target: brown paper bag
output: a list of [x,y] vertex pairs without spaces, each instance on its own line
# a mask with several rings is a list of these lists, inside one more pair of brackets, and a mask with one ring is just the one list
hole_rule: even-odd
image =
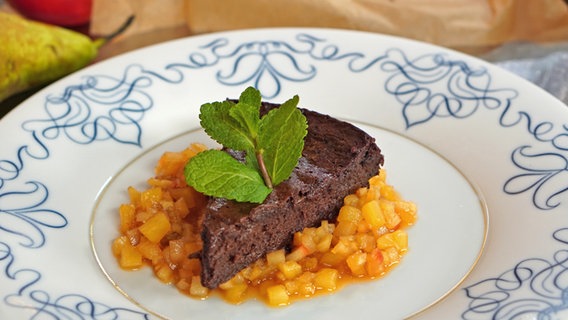
[[473,53],[480,52],[507,42],[520,40],[533,41],[568,41],[568,7],[564,0],[319,0],[168,0],[156,1],[148,0],[94,0],[91,33],[97,35],[109,34],[131,15],[136,15],[134,23],[121,38],[136,36],[143,42],[156,42],[186,35],[247,28],[288,26],[307,27],[327,27],[369,31],[420,40]]
[[482,47],[493,46],[514,40],[547,41],[568,40],[568,9],[564,0],[384,0],[329,0],[323,1],[301,0],[247,0],[233,1],[187,0],[187,22],[192,32],[199,33],[223,30],[257,27],[292,26],[330,27],[369,31],[405,37],[454,48]]
[[119,39],[123,39],[132,36],[167,29],[177,28],[181,26],[186,27],[185,0],[162,0],[158,1],[152,0],[93,0],[92,19],[91,17],[90,32],[93,35],[105,35],[110,34],[116,30],[131,16],[135,17],[134,21],[125,32],[121,35]]
[[135,16],[132,24],[109,44],[102,46],[97,57],[97,61],[146,46],[165,41],[190,35],[186,22],[185,11],[185,0],[163,0],[159,1],[149,0],[93,0],[93,9],[89,33],[94,36],[103,36],[111,34],[123,25],[130,16]]

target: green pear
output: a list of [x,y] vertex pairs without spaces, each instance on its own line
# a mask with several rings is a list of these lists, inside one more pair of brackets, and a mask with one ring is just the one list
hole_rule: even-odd
[[60,27],[46,24],[26,19],[14,14],[0,12],[0,42],[1,46],[0,55],[0,102],[12,95],[38,86],[47,84],[84,67],[94,60],[98,53],[99,48],[118,33],[123,31],[132,19],[128,21],[118,32],[108,37],[104,37],[94,40],[84,34]]

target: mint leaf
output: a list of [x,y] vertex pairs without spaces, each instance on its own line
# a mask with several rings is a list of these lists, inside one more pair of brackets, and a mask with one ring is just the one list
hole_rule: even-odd
[[[253,87],[249,87],[242,92],[239,98],[239,101],[236,105],[229,109],[229,115],[239,123],[241,127],[246,128],[248,137],[252,142],[253,146],[256,147],[256,143],[260,118],[261,95],[259,91]],[[250,148],[246,150],[255,150]]]
[[301,155],[304,145],[304,138],[307,134],[307,123],[305,117],[297,107],[299,100],[299,96],[294,96],[293,98],[285,102],[278,108],[272,110],[261,119],[259,127],[259,144],[268,174],[271,178],[274,185],[276,185],[288,178],[293,170],[296,166]]
[[260,91],[259,91],[253,87],[247,87],[241,94],[239,98],[239,102],[248,104],[255,107],[260,108],[261,104],[261,96]]
[[[235,105],[229,109],[229,114],[239,125],[241,127],[245,129],[247,138],[251,142],[251,146],[245,150],[251,150],[254,151],[258,134],[259,120],[260,122],[259,106],[254,106],[247,103],[240,102]],[[246,149],[239,149],[244,150]]]
[[200,107],[200,115],[201,125],[205,130],[205,131],[210,137],[226,147],[236,150],[253,150],[255,147],[255,143],[254,139],[250,134],[249,130],[245,124],[231,116],[230,111],[235,104],[226,100],[221,102],[206,103]]
[[297,107],[299,100],[297,95],[260,118],[261,94],[256,88],[249,87],[240,95],[238,103],[227,101],[208,103],[201,106],[200,118],[202,126],[208,135],[226,148],[244,152],[244,163],[240,162],[227,153],[219,150],[211,150],[200,153],[191,159],[185,167],[186,182],[198,191],[210,196],[225,198],[242,202],[262,203],[274,186],[287,179],[295,168],[301,155],[307,130],[307,120]]
[[266,187],[262,178],[258,171],[251,169],[224,152],[219,150],[206,150],[191,158],[185,168],[185,177],[188,184],[198,191],[207,195],[245,202],[262,203],[272,190]]
[[260,170],[257,157],[256,158],[256,153],[254,150],[251,152],[246,152],[245,159],[245,164],[249,167],[255,170],[260,172]]

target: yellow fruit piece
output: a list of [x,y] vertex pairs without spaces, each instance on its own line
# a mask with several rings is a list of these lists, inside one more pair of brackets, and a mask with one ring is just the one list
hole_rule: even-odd
[[166,177],[175,176],[181,169],[182,171],[188,159],[184,155],[183,153],[179,152],[165,152],[160,158],[155,168],[155,172],[156,176],[161,177]]
[[294,261],[287,261],[278,265],[278,269],[283,273],[287,280],[288,279],[292,279],[301,274],[302,272],[302,268],[300,264],[298,262]]
[[130,201],[131,204],[135,206],[135,207],[140,205],[140,200],[141,194],[138,190],[131,186],[127,189],[129,195]]
[[359,202],[359,198],[354,194],[348,194],[344,199],[344,204],[345,206],[358,207]]
[[399,252],[403,252],[407,251],[408,247],[408,235],[405,231],[399,230],[398,230],[393,233],[393,235],[397,249]]
[[393,186],[388,185],[384,185],[380,187],[380,191],[382,198],[384,198],[391,201],[395,201],[399,199],[400,199],[400,197],[398,193],[396,191]]
[[303,258],[307,256],[308,256],[309,252],[308,249],[302,246],[296,248],[286,256],[286,260],[289,261],[298,261]]
[[315,270],[318,266],[318,258],[314,257],[307,257],[297,262],[300,264],[303,271],[311,271]]
[[[381,176],[380,174],[374,176],[369,179],[369,185],[372,186],[379,186],[379,187],[383,185],[385,181],[386,174],[384,174]],[[383,172],[384,172],[384,170],[380,170]]]
[[389,267],[396,263],[400,262],[400,256],[397,250],[393,247],[389,247],[382,251],[383,259],[383,264],[387,267]]
[[314,283],[315,275],[314,273],[310,272],[304,272],[303,274],[296,279],[297,287],[297,291],[300,295],[309,296],[313,295],[316,291],[316,287]]
[[361,219],[362,215],[361,214],[361,210],[355,207],[349,206],[343,206],[340,210],[337,219],[338,222],[347,222],[358,223]]
[[347,238],[343,238],[345,239],[340,239],[338,243],[332,248],[331,253],[341,256],[347,257],[349,255],[354,252],[358,250],[357,244],[355,242],[351,241]]
[[171,225],[169,220],[166,214],[162,212],[159,212],[147,220],[143,225],[139,227],[139,231],[149,240],[154,243],[158,243],[171,229]]
[[367,202],[375,200],[379,200],[382,196],[381,192],[381,188],[379,187],[374,186],[370,186],[366,195],[365,194],[364,202]]
[[377,229],[382,226],[386,223],[382,210],[377,200],[372,200],[364,204],[361,209],[364,220],[369,224],[372,229]]
[[307,251],[308,255],[316,251],[315,233],[315,229],[313,228],[307,228],[302,232],[298,232],[300,245],[304,247]]
[[357,234],[355,238],[356,241],[359,249],[365,252],[370,252],[376,248],[376,241],[375,237],[369,234]]
[[314,285],[319,288],[326,290],[336,290],[337,284],[339,278],[339,274],[338,270],[329,268],[323,268],[317,272],[314,278]]
[[139,223],[143,223],[152,217],[153,213],[149,211],[141,210],[136,212],[136,221]]
[[177,269],[181,278],[190,279],[193,275],[197,275],[200,274],[201,269],[201,265],[200,260],[195,258],[190,258],[192,259],[187,259],[182,262],[181,266],[182,267]]
[[363,187],[358,189],[357,189],[355,193],[357,195],[359,199],[365,199],[366,197],[367,191],[368,193],[368,188]]
[[184,187],[180,188],[169,189],[171,195],[174,200],[183,199],[188,209],[191,209],[199,206],[207,201],[206,196],[198,192],[194,189],[190,187]]
[[334,236],[338,237],[354,235],[357,231],[358,227],[358,224],[354,222],[350,221],[341,221],[340,223],[339,221],[334,231]]
[[171,180],[163,179],[151,178],[147,180],[147,182],[149,186],[163,189],[171,189],[174,184],[175,183]]
[[153,208],[154,204],[159,203],[162,198],[162,189],[158,188],[152,188],[142,192],[141,195],[140,203],[142,207],[148,210]]
[[127,269],[135,269],[139,268],[143,265],[143,261],[141,253],[133,246],[126,242],[122,248],[120,255],[120,261],[119,263],[122,268]]
[[346,260],[347,264],[353,275],[357,276],[361,276],[365,275],[366,271],[365,266],[366,266],[367,254],[363,252],[359,251],[358,251],[349,256]]
[[136,247],[143,257],[153,262],[154,264],[158,262],[162,259],[163,259],[162,251],[159,245],[143,238],[140,242]]
[[391,247],[396,248],[397,252],[401,253],[406,251],[408,247],[408,237],[407,233],[401,230],[398,230],[392,233],[388,233],[382,236],[377,239],[377,247],[383,250]]
[[327,252],[322,255],[321,259],[321,263],[324,265],[329,266],[335,266],[339,264],[345,260],[345,255],[338,254],[330,252]]
[[320,241],[318,242],[316,246],[316,250],[319,252],[325,252],[330,250],[328,249],[330,249],[333,237],[331,233],[329,233],[321,237]]
[[113,242],[111,247],[112,249],[112,251],[115,256],[116,257],[120,257],[121,251],[122,253],[122,249],[128,242],[128,238],[125,236],[124,235],[117,237]]
[[184,250],[185,248],[184,243],[182,239],[176,239],[178,240],[173,240],[169,241],[169,245],[167,248],[169,251],[169,257],[172,262],[176,264],[179,264],[183,262],[187,257],[188,253]]
[[289,304],[289,296],[287,292],[286,287],[283,285],[273,285],[275,286],[268,287],[266,291],[267,291],[268,303],[272,306],[283,306]]
[[181,279],[174,285],[182,292],[189,292],[190,284],[190,282],[186,279]]
[[240,284],[236,284],[224,291],[224,296],[229,302],[233,303],[237,303],[242,302],[243,298],[244,298],[248,288],[247,284],[241,283]]
[[366,263],[365,268],[366,271],[369,276],[373,277],[382,275],[385,271],[384,260],[381,250],[377,249],[375,249],[367,255]]
[[398,200],[395,204],[395,212],[399,215],[402,220],[403,223],[407,226],[413,225],[416,221],[417,217],[417,208],[415,204],[411,202],[399,201]]
[[120,233],[124,233],[131,229],[135,227],[136,221],[136,211],[134,205],[130,204],[123,204],[119,207],[120,225]]
[[181,198],[176,201],[175,201],[174,205],[175,211],[179,218],[183,219],[184,218],[188,215],[190,211],[185,200],[182,198]]
[[205,287],[201,284],[200,276],[193,276],[191,282],[190,288],[189,291],[190,295],[194,296],[195,297],[205,298],[209,293],[209,289]]
[[392,230],[396,228],[400,223],[401,219],[395,211],[395,207],[393,202],[386,200],[380,200],[379,203],[381,209],[385,219],[385,223],[386,227]]
[[280,249],[282,250],[278,250],[268,253],[266,257],[268,264],[273,266],[277,266],[281,263],[285,262],[286,257],[285,256],[285,249]]
[[323,220],[321,223],[320,227],[317,228],[316,233],[317,237],[321,239],[323,237],[329,234],[332,234],[335,228],[335,225],[330,223],[326,220]]
[[155,273],[158,279],[164,283],[171,283],[174,279],[174,274],[173,270],[170,269],[167,264],[163,263],[161,263],[154,266]]

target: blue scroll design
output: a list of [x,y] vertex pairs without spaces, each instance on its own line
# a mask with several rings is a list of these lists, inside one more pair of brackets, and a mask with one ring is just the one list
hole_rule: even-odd
[[511,151],[511,163],[520,171],[503,183],[503,192],[510,195],[529,194],[535,208],[542,210],[550,210],[558,207],[561,203],[561,198],[566,196],[568,189],[568,126],[566,122],[558,124],[549,119],[540,121],[514,103],[520,94],[516,89],[496,86],[491,73],[485,67],[476,67],[462,60],[452,58],[445,54],[437,52],[410,57],[405,51],[396,48],[386,49],[383,53],[372,56],[368,56],[358,52],[342,52],[338,46],[328,43],[322,39],[302,34],[297,37],[298,42],[306,45],[305,51],[297,50],[297,52],[309,55],[308,61],[344,61],[351,72],[355,73],[366,72],[379,69],[379,73],[386,76],[384,83],[384,90],[398,101],[401,107],[401,114],[407,129],[433,121],[451,118],[459,120],[475,115],[480,109],[497,112],[497,124],[503,128],[519,127],[524,129],[528,135],[527,143]]
[[22,129],[29,134],[29,142],[19,147],[14,159],[0,159],[0,240],[0,264],[4,265],[4,277],[20,284],[20,289],[15,293],[7,294],[2,301],[8,306],[33,310],[34,317],[49,319],[116,319],[124,317],[131,319],[148,319],[149,315],[134,309],[109,306],[92,300],[87,296],[79,294],[67,294],[57,297],[50,295],[47,291],[38,289],[43,274],[39,270],[39,266],[29,267],[20,267],[26,263],[17,257],[21,249],[36,250],[42,249],[47,241],[46,230],[63,230],[68,224],[68,216],[62,212],[49,208],[50,188],[44,182],[25,179],[24,173],[28,163],[48,160],[51,154],[49,142],[58,139],[64,139],[77,144],[89,144],[100,141],[110,140],[127,145],[141,146],[142,122],[145,115],[154,105],[153,99],[146,91],[156,80],[174,84],[183,81],[183,75],[176,71],[157,73],[137,65],[129,65],[120,77],[112,77],[105,75],[84,77],[81,83],[68,86],[60,95],[50,95],[46,97],[43,107],[45,112],[43,116],[25,121],[22,125]]
[[159,73],[146,69],[140,65],[134,64],[128,66],[121,77],[114,77],[106,75],[88,76],[84,77],[81,84],[67,86],[62,94],[47,96],[44,106],[46,117],[27,121],[23,124],[23,128],[27,131],[35,133],[38,137],[48,140],[53,140],[63,136],[76,144],[88,144],[98,141],[113,140],[119,143],[140,146],[141,142],[142,127],[140,123],[148,111],[154,106],[154,102],[150,94],[145,91],[157,80],[173,84],[180,83],[184,78],[182,74],[174,70],[168,73]]
[[468,307],[461,315],[464,320],[473,319],[480,320],[484,319],[499,320],[503,319],[512,320],[530,319],[547,320],[559,320],[568,318],[568,228],[561,228],[553,233],[553,238],[565,247],[556,251],[551,259],[537,258],[531,258],[520,261],[512,268],[495,277],[482,280],[465,288],[465,292],[470,301]]
[[37,143],[36,147],[23,146],[18,149],[16,159],[10,159],[0,160],[0,232],[4,233],[3,239],[11,237],[22,246],[29,248],[41,248],[45,243],[44,228],[64,228],[67,224],[67,220],[63,214],[44,207],[49,194],[48,188],[42,183],[31,179],[20,184],[20,176],[27,160],[43,160],[49,158],[49,152],[46,146],[34,135],[32,140]]
[[265,98],[273,98],[279,94],[285,82],[305,82],[314,78],[318,71],[317,63],[343,62],[352,73],[377,71],[388,76],[384,85],[385,91],[395,97],[402,104],[402,115],[408,128],[424,123],[435,118],[444,118],[451,117],[461,119],[469,117],[481,108],[490,109],[503,109],[519,94],[513,89],[494,88],[491,75],[485,68],[472,68],[467,62],[448,58],[446,54],[436,53],[420,55],[411,59],[402,49],[392,48],[374,56],[368,56],[360,52],[343,52],[340,47],[329,42],[325,39],[302,33],[296,36],[297,41],[293,44],[286,41],[268,40],[233,44],[226,38],[216,39],[200,47],[200,51],[190,53],[186,62],[171,63],[166,68],[179,70],[183,69],[216,68],[215,77],[223,85],[238,86],[251,85],[259,88]]
[[[58,297],[54,297],[44,290],[35,289],[42,277],[41,271],[31,268],[20,268],[16,267],[16,258],[9,245],[4,242],[0,242],[0,264],[4,264],[4,276],[8,279],[19,282],[24,284],[17,292],[9,294],[4,297],[4,301],[6,305],[18,308],[32,309],[33,313],[32,319],[134,319],[150,319],[148,314],[128,308],[112,307],[92,300],[84,295],[76,294],[65,294]],[[21,302],[25,300],[25,305]]]
[[527,145],[516,148],[511,155],[511,160],[515,166],[523,171],[523,172],[512,177],[507,180],[504,185],[504,191],[509,194],[514,195],[532,191],[532,201],[535,206],[540,209],[547,210],[554,209],[560,205],[560,200],[558,199],[568,191],[568,186],[566,183],[568,180],[568,159],[564,153],[547,151],[541,152],[535,148]]
[[552,121],[538,121],[526,111],[521,110],[513,103],[520,93],[510,88],[495,88],[491,74],[483,68],[474,69],[464,62],[449,59],[440,54],[424,55],[412,60],[407,59],[404,54],[394,49],[381,64],[381,70],[392,73],[385,83],[385,90],[395,96],[402,106],[402,115],[408,128],[441,118],[463,119],[472,116],[480,109],[493,110],[498,114],[498,125],[504,128],[520,127],[524,129],[528,135],[527,143],[514,149],[511,153],[511,162],[520,172],[506,180],[503,185],[503,191],[508,195],[530,194],[534,206],[541,210],[550,210],[559,207],[561,197],[566,197],[568,189],[568,123],[557,124]]
[[218,38],[200,47],[200,50],[190,54],[186,62],[174,63],[169,64],[166,68],[177,70],[219,67],[215,75],[218,82],[228,86],[254,86],[268,99],[278,96],[282,88],[284,81],[303,82],[313,79],[317,73],[316,67],[312,64],[302,64],[297,60],[297,55],[310,54],[312,48],[309,44],[305,46],[296,46],[284,41],[268,40],[247,42],[233,45],[227,38]]

